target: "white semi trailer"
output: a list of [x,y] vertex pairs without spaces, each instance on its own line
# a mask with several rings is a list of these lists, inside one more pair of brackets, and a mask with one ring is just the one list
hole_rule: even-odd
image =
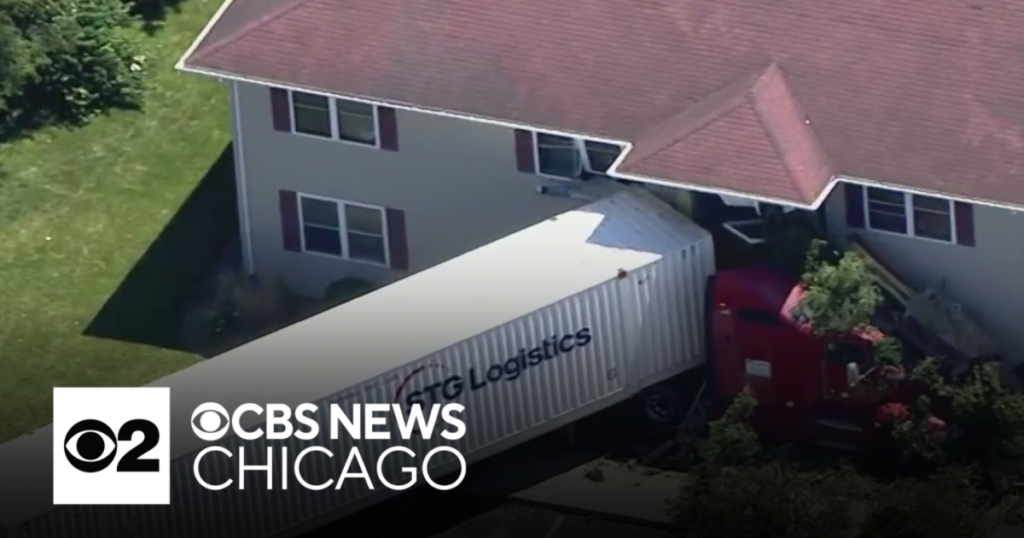
[[[260,472],[247,472],[244,492],[235,487],[213,492],[200,486],[193,474],[197,453],[207,446],[220,445],[235,453],[243,446],[249,456],[286,445],[294,455],[307,445],[340,443],[326,438],[328,416],[319,416],[322,438],[311,441],[244,441],[232,435],[209,444],[196,437],[191,424],[193,410],[203,402],[219,402],[230,410],[245,402],[319,405],[362,403],[458,402],[465,406],[466,436],[453,444],[472,463],[611,406],[701,364],[704,359],[704,289],[714,269],[713,242],[708,233],[645,191],[626,191],[557,216],[153,383],[172,390],[171,442],[172,497],[170,506],[53,506],[50,492],[52,428],[45,428],[0,446],[0,481],[5,489],[0,518],[9,538],[90,537],[248,538],[294,536],[400,493],[381,487],[370,490],[360,480],[348,480],[341,489],[314,491],[296,486],[268,491]],[[197,469],[211,484],[238,477],[237,458],[204,457]],[[304,472],[309,483],[339,476],[345,461],[342,457],[321,458]],[[369,468],[391,442],[355,440]],[[436,477],[456,468],[454,459],[438,458],[430,473]],[[397,484],[402,460],[393,457],[384,472]],[[443,439],[412,441],[421,455]],[[260,428],[261,417],[249,413],[246,429]]]

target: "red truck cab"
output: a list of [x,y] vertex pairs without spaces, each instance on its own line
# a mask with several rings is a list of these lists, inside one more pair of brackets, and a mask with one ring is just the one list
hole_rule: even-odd
[[749,386],[759,401],[751,420],[755,428],[766,438],[788,441],[811,442],[836,448],[856,449],[868,440],[877,427],[907,410],[903,402],[909,401],[909,384],[902,368],[878,365],[873,350],[881,335],[873,331],[822,338],[811,332],[807,317],[801,314],[801,289],[799,279],[769,267],[754,266],[721,271],[709,282],[708,331],[712,384],[720,401],[727,402]]

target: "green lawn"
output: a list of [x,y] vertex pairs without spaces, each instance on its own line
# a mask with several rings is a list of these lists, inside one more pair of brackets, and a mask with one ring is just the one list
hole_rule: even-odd
[[117,112],[77,131],[45,130],[31,138],[0,147],[0,442],[50,422],[52,386],[128,386],[142,384],[194,363],[194,356],[156,346],[115,339],[122,333],[136,340],[172,344],[177,331],[174,300],[195,277],[213,247],[201,242],[219,234],[234,219],[230,185],[230,159],[221,159],[219,172],[204,180],[231,138],[225,88],[214,81],[173,71],[173,65],[217,8],[218,0],[187,0],[179,13],[168,13],[165,26],[146,39],[150,87],[144,112]]

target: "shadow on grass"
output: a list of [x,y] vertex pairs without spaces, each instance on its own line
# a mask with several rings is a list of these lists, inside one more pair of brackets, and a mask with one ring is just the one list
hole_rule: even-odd
[[18,115],[13,118],[8,118],[0,124],[0,145],[32,139],[37,131],[47,127],[58,130],[70,131],[85,127],[97,119],[104,117],[115,111],[127,111],[140,112],[144,110],[145,103],[129,103],[113,104],[92,110],[90,117],[76,118],[57,113],[46,105],[18,102],[11,107],[19,111]]
[[157,238],[138,261],[85,330],[83,335],[150,345],[185,351],[181,336],[181,306],[202,283],[238,232],[238,225],[232,151],[229,144]]
[[125,0],[125,3],[131,6],[131,12],[137,16],[142,22],[142,27],[144,31],[151,34],[162,28],[162,24],[169,13],[175,13],[180,9],[179,6],[184,0]]
[[19,141],[31,138],[34,132],[43,127],[46,126],[46,122],[36,117],[30,117],[20,116],[14,119],[8,119],[0,124],[0,145],[13,143]]

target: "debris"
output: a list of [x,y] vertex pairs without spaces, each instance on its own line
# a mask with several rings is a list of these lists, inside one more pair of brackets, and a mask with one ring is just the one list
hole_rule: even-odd
[[596,482],[603,482],[605,477],[601,469],[597,468],[592,468],[585,473],[584,476],[586,479]]

